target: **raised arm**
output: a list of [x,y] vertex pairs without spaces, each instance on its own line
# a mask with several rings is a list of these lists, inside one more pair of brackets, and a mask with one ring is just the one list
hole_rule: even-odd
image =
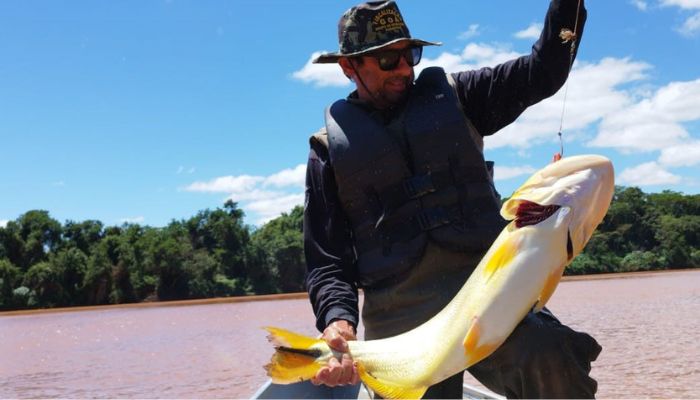
[[460,101],[467,116],[482,136],[491,135],[512,122],[528,107],[556,93],[563,85],[568,77],[571,60],[571,42],[559,37],[563,30],[576,31],[576,51],[580,42],[587,14],[583,0],[552,0],[545,18],[544,25],[540,38],[533,46],[530,54],[493,67],[461,72],[452,74]]

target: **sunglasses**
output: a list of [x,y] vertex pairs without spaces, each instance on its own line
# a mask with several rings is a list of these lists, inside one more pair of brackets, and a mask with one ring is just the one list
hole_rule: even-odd
[[367,55],[376,59],[381,70],[384,71],[389,71],[395,69],[399,64],[402,57],[406,60],[407,64],[412,67],[416,65],[420,62],[422,55],[422,49],[421,45],[416,47],[411,47],[400,50],[390,50],[371,53],[372,54]]

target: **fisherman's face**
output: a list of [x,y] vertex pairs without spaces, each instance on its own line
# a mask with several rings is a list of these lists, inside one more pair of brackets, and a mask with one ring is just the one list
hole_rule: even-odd
[[[386,71],[381,69],[378,59],[371,55],[362,57],[362,63],[352,59],[341,59],[340,64],[347,76],[352,77],[357,86],[358,95],[360,99],[368,101],[378,108],[383,109],[397,105],[404,101],[414,80],[414,72],[413,67],[409,65],[405,57],[401,56],[395,68]],[[411,46],[407,43],[397,43],[381,50],[384,51],[405,51]]]

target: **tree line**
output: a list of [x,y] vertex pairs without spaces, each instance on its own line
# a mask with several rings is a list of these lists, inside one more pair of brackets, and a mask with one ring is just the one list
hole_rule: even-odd
[[0,310],[49,307],[112,304],[162,300],[193,299],[302,291],[305,269],[302,244],[302,208],[298,207],[255,230],[243,223],[244,214],[233,201],[227,201],[222,208],[201,211],[187,220],[174,220],[165,227],[159,228],[130,224],[107,226],[98,220],[68,221],[62,225],[43,210],[30,210],[0,229]]
[[[299,206],[257,229],[244,224],[244,214],[233,201],[228,201],[220,208],[201,211],[189,219],[175,220],[161,228],[130,224],[107,226],[96,220],[59,222],[42,210],[29,211],[0,228],[0,310],[127,303],[147,301],[189,299],[293,292],[304,291],[305,264],[302,233],[303,209]],[[648,194],[635,187],[617,187],[610,209],[586,248],[567,269],[566,274],[586,274],[700,267],[700,195],[687,195],[670,191]]]
[[570,275],[692,268],[700,268],[700,194],[688,195],[668,190],[658,193],[648,194],[636,187],[622,187],[618,186],[607,214],[582,253],[567,268],[566,273]]

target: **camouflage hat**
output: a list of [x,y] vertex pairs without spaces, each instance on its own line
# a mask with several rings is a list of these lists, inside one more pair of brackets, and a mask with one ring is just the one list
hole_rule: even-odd
[[346,11],[339,20],[338,26],[339,52],[322,54],[312,61],[316,63],[336,63],[340,57],[358,56],[398,42],[407,41],[417,46],[441,45],[441,43],[430,42],[411,38],[409,30],[395,2],[391,0],[362,3]]

